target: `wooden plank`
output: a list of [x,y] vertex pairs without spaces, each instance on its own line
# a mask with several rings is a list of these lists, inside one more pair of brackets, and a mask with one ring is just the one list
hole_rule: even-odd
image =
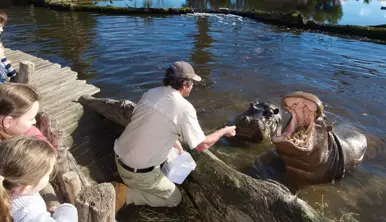
[[[43,63],[46,65],[42,66],[41,66],[34,70],[36,71],[36,76],[38,77],[40,77],[44,76],[41,74],[46,74],[47,72],[51,72],[55,70],[59,71],[61,68],[62,67],[58,64],[48,63]],[[30,61],[33,62],[35,61]],[[36,62],[35,65],[37,64]]]
[[64,127],[62,129],[64,133],[68,134],[72,135],[71,134],[75,132],[75,130],[79,127],[79,123],[78,122],[74,122],[70,124],[68,124]]
[[44,60],[40,58],[34,58],[29,61],[31,61],[35,63],[35,66],[38,68],[35,70],[38,70],[48,66],[53,65],[60,67],[58,68],[62,67],[58,64],[54,64],[47,60]]
[[47,112],[54,116],[58,116],[59,115],[63,112],[64,112],[68,109],[83,109],[83,106],[80,104],[76,102],[70,102],[70,103],[62,105],[57,106],[49,109],[46,109]]
[[12,57],[7,57],[8,60],[11,61],[11,64],[16,63],[17,63],[24,60],[28,60],[30,61],[34,59],[34,57],[28,54],[22,53],[18,54],[17,53],[14,57],[10,56]]
[[[92,95],[100,91],[100,89],[94,86],[90,85],[84,85],[81,87],[78,86],[77,88],[69,89],[67,90],[73,90],[73,92],[68,94],[59,96],[57,94],[55,97],[51,97],[47,99],[42,101],[42,105],[46,106],[48,108],[55,106],[58,104],[67,102],[72,101],[77,101],[81,95]],[[59,101],[57,100],[60,99]],[[54,102],[56,101],[57,103]]]
[[74,105],[78,103],[73,102],[73,103],[64,104],[62,109],[58,112],[55,114],[52,115],[59,120],[61,120],[67,116],[75,113],[81,115],[83,115],[84,109],[82,106],[76,105]]
[[31,83],[39,84],[43,85],[44,84],[53,84],[54,82],[64,78],[67,79],[77,80],[77,73],[67,69],[61,69],[56,72],[51,74],[52,75],[44,75],[44,77],[38,73],[35,73],[35,78],[32,79]]
[[76,75],[70,75],[66,76],[59,76],[56,78],[51,78],[51,80],[47,82],[37,83],[35,84],[39,84],[39,92],[42,92],[48,90],[52,88],[52,86],[58,86],[57,88],[59,88],[59,86],[64,84],[67,82],[74,82],[78,79],[76,79]]
[[[74,81],[71,79],[61,79],[61,81],[57,82],[55,83],[57,84],[46,84],[41,86],[39,92],[39,94],[43,97],[44,97],[53,93],[53,92],[57,92],[57,94],[62,91],[66,91],[69,89],[71,89],[74,85],[76,86],[81,85],[86,82],[85,81],[80,83],[78,81]],[[62,89],[64,90],[61,90]]]
[[79,122],[79,121],[81,118],[84,111],[83,110],[81,111],[75,112],[72,114],[67,115],[66,117],[60,118],[57,119],[58,123],[58,127],[62,128],[68,124],[70,124],[75,122]]
[[41,93],[42,98],[43,96],[42,103],[48,105],[48,103],[55,103],[58,99],[62,100],[65,98],[73,96],[76,92],[77,94],[77,90],[80,90],[84,87],[82,86],[86,86],[86,81],[84,80],[79,80],[72,82],[68,82],[60,88],[55,88],[57,89],[53,91],[48,94],[49,93]]
[[18,50],[11,50],[7,48],[5,48],[4,50],[4,54],[8,57],[7,58],[19,53],[22,53]]

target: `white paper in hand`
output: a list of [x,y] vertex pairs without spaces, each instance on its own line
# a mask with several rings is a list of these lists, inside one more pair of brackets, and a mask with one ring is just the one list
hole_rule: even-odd
[[186,178],[196,166],[196,164],[192,157],[189,153],[185,151],[180,155],[179,156],[178,151],[177,149],[173,147],[168,155],[168,159],[167,160],[161,169],[164,174],[173,182],[177,184],[182,184],[183,182]]

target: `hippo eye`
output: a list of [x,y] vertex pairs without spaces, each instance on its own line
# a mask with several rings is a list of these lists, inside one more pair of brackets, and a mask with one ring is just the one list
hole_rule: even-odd
[[275,108],[273,112],[275,115],[278,114],[279,114],[279,109],[277,108]]

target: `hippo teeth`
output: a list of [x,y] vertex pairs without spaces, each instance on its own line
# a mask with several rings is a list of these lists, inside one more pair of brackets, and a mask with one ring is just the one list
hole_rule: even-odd
[[282,133],[281,130],[282,132],[282,125],[279,125],[276,131],[276,137],[280,137]]
[[295,131],[296,129],[297,122],[297,118],[296,113],[292,112],[291,111],[292,117],[291,121],[288,125],[286,132],[285,132],[281,135],[287,138],[290,138]]

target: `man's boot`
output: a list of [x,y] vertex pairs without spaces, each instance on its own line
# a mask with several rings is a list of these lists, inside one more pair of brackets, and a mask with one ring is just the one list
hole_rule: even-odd
[[127,194],[127,187],[125,184],[116,182],[112,182],[113,185],[115,190],[116,195],[116,199],[115,214],[124,206],[125,206],[126,202]]

